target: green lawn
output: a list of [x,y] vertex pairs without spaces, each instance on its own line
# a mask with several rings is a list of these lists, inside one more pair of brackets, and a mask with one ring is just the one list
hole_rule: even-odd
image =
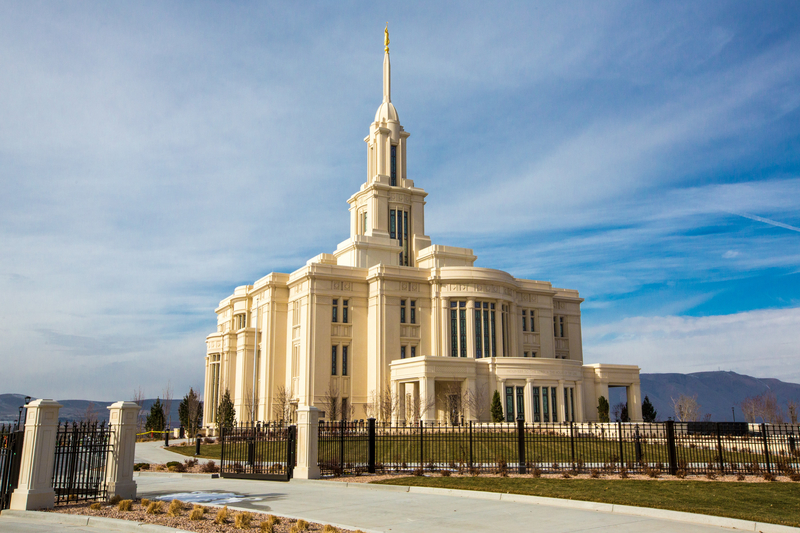
[[169,451],[178,453],[187,456],[208,459],[220,460],[221,452],[221,444],[211,444],[209,445],[201,445],[200,454],[199,456],[195,456],[195,451],[196,449],[194,445],[188,446],[170,446]]
[[377,482],[381,484],[434,487],[520,494],[656,508],[795,526],[800,526],[800,483],[758,483],[695,481],[653,481],[588,479],[483,478],[403,477]]
[[[255,449],[256,461],[263,462],[282,462],[286,460],[286,447],[285,443],[270,443],[268,447],[265,442]],[[220,460],[221,456],[221,443],[206,445],[202,443],[199,456],[195,456],[195,446],[184,446],[170,447],[169,450],[186,456],[208,459]],[[231,461],[247,462],[247,447],[245,443],[226,444],[226,458],[231,457]],[[232,456],[227,453],[231,452]]]

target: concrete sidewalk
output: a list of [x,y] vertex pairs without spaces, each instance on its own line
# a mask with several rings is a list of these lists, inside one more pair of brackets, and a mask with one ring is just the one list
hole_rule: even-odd
[[[136,477],[139,497],[177,499],[229,506],[233,509],[251,510],[369,532],[525,531],[615,533],[720,533],[732,529],[773,533],[800,533],[800,529],[788,527],[667,511],[505,494],[375,485],[326,481],[293,481],[289,483],[226,479],[174,475]],[[24,518],[0,515],[0,530],[6,533],[131,530],[144,531],[147,526],[135,526],[134,522],[116,525],[84,518],[68,524],[58,524],[58,515],[47,514],[46,522],[39,522],[40,516]]]
[[[137,442],[135,446],[135,463],[155,463],[164,464],[170,461],[177,461],[182,462],[191,457],[169,451],[168,449],[163,448],[164,443],[162,439],[161,441],[141,442]],[[170,444],[186,444],[187,439],[170,440]]]

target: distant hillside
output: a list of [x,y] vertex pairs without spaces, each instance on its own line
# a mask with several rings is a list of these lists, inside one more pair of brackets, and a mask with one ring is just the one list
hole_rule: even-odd
[[[642,398],[647,395],[656,408],[659,418],[665,420],[674,414],[672,400],[683,394],[689,396],[696,395],[702,413],[709,413],[713,421],[730,421],[734,418],[731,408],[735,408],[735,420],[744,421],[740,405],[745,398],[755,396],[770,390],[776,397],[780,406],[785,409],[788,401],[792,400],[800,404],[800,384],[783,382],[777,379],[753,377],[725,371],[686,373],[640,374]],[[612,405],[623,400],[623,389],[615,389],[610,393]]]
[[[67,420],[72,421],[83,420],[86,416],[90,403],[98,421],[108,421],[108,406],[114,402],[107,402],[84,400],[56,400],[63,405],[59,412],[59,418],[63,421]],[[25,395],[15,394],[0,394],[0,423],[16,422],[19,415],[19,406],[24,405]],[[171,409],[171,423],[174,428],[179,425],[178,408],[182,398],[172,400]],[[143,403],[143,409],[148,412],[157,399],[145,399]]]

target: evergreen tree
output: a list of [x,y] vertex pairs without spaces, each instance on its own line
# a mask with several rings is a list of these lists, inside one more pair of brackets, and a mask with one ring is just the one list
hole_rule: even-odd
[[145,431],[163,431],[166,424],[166,419],[163,407],[160,401],[160,398],[157,398],[156,402],[151,406],[150,413],[147,417],[145,425]]
[[642,417],[644,422],[655,422],[657,418],[657,412],[650,400],[648,396],[646,396],[642,404]]
[[189,392],[183,399],[179,405],[179,414],[180,424],[185,428],[188,433],[190,438],[194,436],[198,428],[202,425],[203,407],[203,402],[199,401],[197,393],[191,387]]
[[609,402],[604,396],[600,396],[598,403],[597,410],[600,423],[601,422],[609,422]]
[[495,390],[492,400],[490,409],[493,422],[504,422],[504,415],[500,396],[499,391]]
[[235,412],[233,403],[228,389],[226,389],[218,407],[216,425],[217,423],[217,429],[218,435],[221,434],[222,428],[229,429],[235,425]]

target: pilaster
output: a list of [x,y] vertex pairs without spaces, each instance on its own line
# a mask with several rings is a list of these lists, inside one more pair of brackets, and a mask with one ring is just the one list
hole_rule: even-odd
[[52,482],[55,458],[55,450],[59,410],[63,405],[49,399],[39,399],[28,404],[24,430],[24,440],[18,486],[11,495],[10,510],[34,510],[54,507],[55,495]]
[[312,406],[302,406],[297,408],[297,465],[294,469],[293,473],[293,477],[297,479],[319,479],[321,475],[318,465],[318,445],[319,423],[320,410]]
[[108,407],[109,411],[110,445],[106,462],[106,477],[107,489],[109,498],[116,495],[126,499],[132,499],[136,498],[137,486],[133,478],[133,474],[137,419],[140,408],[136,403],[132,402],[119,401]]

